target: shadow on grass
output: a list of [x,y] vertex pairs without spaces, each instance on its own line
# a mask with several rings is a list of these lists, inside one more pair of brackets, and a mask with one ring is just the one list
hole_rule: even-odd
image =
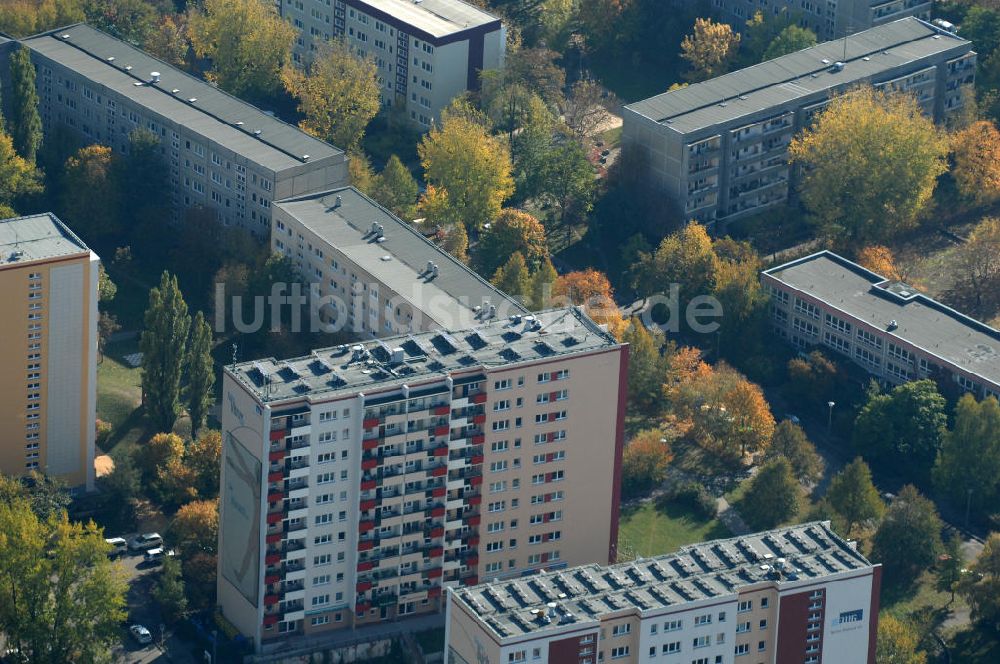
[[948,644],[951,652],[951,661],[957,663],[973,663],[1000,662],[1000,635],[997,631],[984,626],[973,625],[968,628],[955,633]]
[[130,447],[154,435],[153,427],[142,406],[132,411],[126,419],[118,426],[114,428],[102,447],[106,453],[121,453],[124,449]]

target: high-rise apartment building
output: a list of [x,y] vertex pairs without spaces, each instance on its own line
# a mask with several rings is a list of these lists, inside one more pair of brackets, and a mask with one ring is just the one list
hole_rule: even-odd
[[325,189],[347,182],[347,164],[344,152],[190,75],[94,28],[81,23],[21,40],[32,52],[40,101],[39,109],[47,135],[58,126],[69,128],[87,143],[100,143],[122,153],[127,152],[130,132],[141,127],[158,135],[170,180],[163,183],[163,201],[179,214],[186,208],[202,206],[215,210],[221,223],[246,229],[258,238],[266,240],[270,231],[273,200]]
[[475,325],[493,312],[493,318],[527,313],[523,306],[425,238],[414,228],[351,186],[276,202],[271,240],[273,251],[291,258],[304,281],[315,285],[315,296],[325,303],[318,313],[323,322],[366,338],[438,329],[460,329]]
[[874,664],[882,567],[871,563],[830,529],[829,522],[814,522],[746,536],[686,546],[676,553],[609,566],[591,565],[448,591],[445,660],[451,664],[500,663],[594,664],[602,661],[641,664]]
[[931,0],[830,0],[794,3],[780,0],[770,3],[747,0],[712,0],[712,7],[728,22],[738,30],[743,30],[747,23],[759,10],[768,18],[784,13],[793,16],[799,26],[812,30],[821,41],[832,40],[900,19],[913,16],[925,20],[930,18],[932,4]]
[[506,31],[499,18],[461,0],[275,0],[280,13],[300,31],[293,52],[293,58],[301,64],[309,63],[320,43],[338,37],[344,38],[362,54],[375,59],[381,84],[382,106],[402,109],[408,119],[426,130],[453,98],[466,91],[479,89],[479,71],[503,68],[506,43]]
[[887,384],[898,384],[916,379],[932,378],[983,398],[990,396],[1000,398],[1000,331],[951,309],[904,283],[886,278],[828,251],[822,251],[764,271],[761,276],[762,285],[770,292],[772,322],[776,334],[801,349],[822,346],[848,358]]
[[72,487],[92,489],[94,480],[99,257],[52,214],[39,214],[0,221],[0,305],[5,313],[0,328],[0,447],[0,473],[17,476],[34,471],[62,479]]
[[222,426],[224,442],[220,518],[218,597],[224,616],[259,645],[288,635],[308,635],[441,610],[443,589],[574,565],[615,560],[628,351],[576,308],[487,320],[465,330],[431,331],[314,351],[310,356],[283,361],[266,360],[227,367],[223,380]]
[[940,122],[961,109],[974,81],[976,55],[970,42],[915,18],[905,18],[855,34],[844,40],[831,41],[624,107],[622,142],[628,158],[634,159],[649,185],[669,195],[682,217],[720,226],[741,217],[756,214],[787,201],[794,173],[788,162],[788,146],[794,135],[809,124],[813,115],[824,108],[832,96],[861,84],[913,94],[927,114]]

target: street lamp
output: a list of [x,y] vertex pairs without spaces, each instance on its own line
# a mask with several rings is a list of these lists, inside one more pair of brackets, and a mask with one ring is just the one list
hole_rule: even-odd
[[832,429],[832,414],[835,403],[834,401],[828,401],[827,406],[828,404],[828,434]]

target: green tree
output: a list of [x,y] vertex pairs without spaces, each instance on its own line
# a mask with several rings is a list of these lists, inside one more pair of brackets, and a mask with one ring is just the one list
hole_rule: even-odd
[[955,598],[955,594],[962,577],[962,570],[964,566],[964,562],[961,549],[962,539],[959,533],[953,531],[944,544],[944,551],[939,560],[936,572],[938,589],[944,592],[950,592],[952,603]]
[[363,56],[343,37],[319,45],[306,71],[292,64],[286,65],[282,73],[282,80],[288,92],[299,100],[299,110],[305,117],[299,125],[303,130],[336,145],[351,149],[357,149],[369,123],[379,110],[379,85],[374,57]]
[[0,129],[0,205],[10,208],[16,198],[41,191],[41,183],[40,174],[31,163],[17,154],[10,136]]
[[963,38],[972,41],[980,63],[985,62],[997,49],[1000,44],[1000,6],[971,5],[961,23],[961,33]]
[[629,344],[628,401],[629,410],[638,415],[655,416],[661,414],[666,405],[662,397],[661,389],[666,373],[666,365],[660,350],[663,345],[662,334],[652,332],[637,318],[632,318],[624,332],[621,342]]
[[46,521],[63,513],[71,503],[71,498],[65,484],[60,480],[43,475],[37,472],[31,472],[25,479],[0,475],[0,502],[11,504],[19,500],[25,501],[33,513],[42,521]]
[[634,285],[642,294],[650,294],[660,291],[672,284],[680,284],[680,298],[682,311],[691,298],[713,292],[715,288],[718,262],[711,240],[704,226],[693,222],[665,237],[652,255],[641,253],[639,264],[634,271],[636,277]]
[[144,50],[170,64],[181,68],[185,68],[189,45],[187,15],[183,14],[163,16],[152,31],[147,36],[143,44]]
[[872,553],[873,560],[883,563],[886,580],[889,584],[904,587],[913,581],[920,573],[934,564],[943,548],[941,537],[942,524],[934,504],[920,494],[914,486],[906,485],[892,502],[874,535]]
[[9,67],[12,93],[10,105],[11,114],[10,119],[11,136],[16,150],[28,163],[34,163],[42,138],[42,124],[38,109],[38,98],[35,80],[35,68],[30,59],[30,50],[22,44],[11,53]]
[[879,615],[876,645],[876,664],[926,664],[927,654],[919,650],[920,637],[915,627],[908,621],[897,617],[890,613],[885,612]]
[[249,96],[254,99],[265,99],[282,89],[281,73],[291,54],[296,29],[278,15],[274,3],[263,0],[204,0],[200,11],[196,9],[189,16],[189,34],[195,54],[200,58],[209,58],[213,66],[206,75],[223,89],[233,94]]
[[492,278],[492,283],[500,290],[519,299],[527,297],[530,293],[531,287],[530,274],[523,256],[519,251],[515,251],[503,266],[497,269]]
[[990,534],[985,543],[983,549],[969,573],[964,575],[959,587],[961,593],[971,607],[973,620],[989,629],[1000,630],[1000,533],[995,532]]
[[372,197],[378,202],[403,220],[409,221],[414,218],[418,193],[418,184],[410,172],[396,155],[392,155],[376,180],[373,188]]
[[627,497],[638,496],[653,489],[665,481],[667,467],[673,456],[670,445],[660,429],[648,429],[639,432],[625,446],[622,461],[622,492]]
[[792,467],[788,460],[781,456],[762,465],[754,477],[748,481],[749,485],[737,508],[746,523],[756,529],[770,529],[794,517],[798,510],[801,490],[793,475]]
[[120,39],[137,46],[143,45],[155,28],[158,15],[156,8],[146,0],[84,0],[84,10],[88,23]]
[[512,209],[504,209],[486,231],[482,234],[474,256],[478,272],[485,274],[491,274],[515,252],[520,252],[529,266],[535,266],[548,255],[544,226],[535,217],[523,211]]
[[792,466],[793,473],[799,481],[817,483],[822,476],[824,468],[824,461],[799,425],[786,419],[776,425],[767,453],[766,458],[772,458],[780,456],[786,458]]
[[1000,406],[995,398],[987,398],[978,403],[971,394],[966,394],[956,403],[953,427],[944,437],[932,474],[935,488],[958,502],[965,500],[969,491],[976,506],[994,506],[1000,486]]
[[0,31],[16,37],[25,37],[85,20],[82,0],[8,0],[0,13]]
[[558,142],[546,153],[542,188],[543,200],[555,206],[559,213],[558,222],[559,226],[565,226],[568,213],[585,213],[591,211],[596,182],[593,167],[589,161],[582,146],[574,140],[563,140]]
[[61,190],[61,216],[74,229],[86,239],[99,240],[109,239],[121,232],[120,189],[117,174],[116,158],[109,147],[95,144],[80,149],[66,161]]
[[370,159],[367,155],[360,151],[348,151],[348,177],[350,184],[366,195],[372,196],[377,177],[372,167]]
[[168,556],[163,559],[163,564],[160,570],[157,581],[152,593],[154,598],[159,605],[166,621],[171,624],[175,623],[184,617],[187,610],[187,599],[185,593],[184,581],[181,575],[181,563],[175,556]]
[[[113,178],[120,194],[121,218],[131,221],[127,230],[138,252],[145,257],[160,257],[165,244],[170,242],[169,232],[170,212],[169,207],[162,204],[162,183],[169,180],[169,169],[157,134],[144,127],[137,127],[128,134],[129,148],[127,154],[113,158]],[[193,269],[185,271],[189,274],[196,273],[205,263],[200,263]],[[204,244],[210,244],[204,234],[199,240]],[[219,245],[214,245],[211,250],[218,251]]]
[[810,29],[801,27],[793,23],[786,26],[769,44],[763,54],[763,60],[769,60],[813,46],[817,43],[816,34]]
[[187,360],[187,407],[191,420],[192,434],[194,438],[204,424],[208,411],[214,402],[213,387],[215,380],[213,360],[211,354],[213,339],[212,330],[201,311],[198,311],[191,327],[191,337]]
[[440,242],[440,246],[459,261],[467,264],[469,260],[468,252],[469,242],[467,233],[464,224],[458,223],[442,229],[443,237]]
[[535,311],[551,308],[554,287],[558,274],[553,265],[550,258],[546,255],[540,262],[538,267],[532,275],[532,288],[531,292],[532,302],[532,307]]
[[443,111],[440,126],[433,127],[424,137],[418,147],[418,151],[427,182],[442,187],[448,192],[448,203],[457,218],[462,220],[470,229],[478,229],[498,216],[503,202],[514,192],[510,151],[506,142],[490,134],[484,126],[474,121],[461,108]]
[[57,662],[79,662],[85,664],[107,661],[110,649],[120,638],[120,621],[124,620],[127,585],[122,568],[108,559],[109,546],[103,539],[103,532],[92,522],[85,525],[68,521],[64,510],[43,520],[38,517],[24,498],[0,502],[0,631],[5,635],[5,647],[18,653],[30,663]]
[[915,227],[919,214],[931,198],[938,176],[945,172],[948,141],[932,120],[923,114],[914,97],[861,87],[834,98],[805,131],[790,143],[789,152],[793,161],[804,168],[799,191],[814,223],[839,242],[851,246],[887,241]]
[[855,525],[868,522],[875,522],[882,517],[885,508],[877,489],[873,484],[870,469],[861,457],[857,457],[833,477],[825,498],[833,508],[847,521],[848,531]]
[[180,407],[180,384],[191,321],[187,306],[178,287],[177,278],[164,271],[159,286],[150,290],[148,306],[145,313],[143,330],[140,343],[142,354],[142,388],[148,413],[158,429],[169,432],[175,423]]

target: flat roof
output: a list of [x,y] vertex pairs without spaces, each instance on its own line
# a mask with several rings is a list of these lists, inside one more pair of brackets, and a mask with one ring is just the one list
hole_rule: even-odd
[[[449,313],[459,310],[472,313],[486,301],[510,313],[528,313],[521,304],[496,288],[465,265],[429,241],[409,224],[403,221],[353,187],[348,186],[274,202],[273,206],[283,211],[403,298],[429,318],[434,319],[434,313],[441,311]],[[429,261],[438,265],[438,275],[432,278],[425,270]],[[373,223],[380,224],[384,230],[381,241],[371,231]],[[435,322],[448,326],[455,325],[453,313],[452,320]]]
[[[225,371],[263,402],[277,402],[301,399],[308,396],[349,395],[398,387],[425,378],[442,378],[448,374],[561,357],[577,353],[619,347],[618,342],[577,308],[570,307],[491,321],[462,330],[421,332],[314,350],[310,355],[281,361],[271,358],[227,366]],[[391,352],[396,348],[404,349],[401,361],[393,362]]]
[[367,7],[391,16],[406,24],[431,35],[436,38],[441,38],[470,29],[494,23],[499,24],[499,18],[475,6],[459,0],[352,0],[349,4],[363,8]]
[[[853,34],[846,38],[827,42],[677,90],[661,94],[626,106],[630,110],[682,134],[729,122],[818,93],[848,86],[939,53],[955,49],[972,50],[971,42],[914,17],[907,17]],[[843,61],[844,67],[838,71],[832,65]]]
[[[890,280],[829,251],[822,251],[762,272],[796,290],[807,294],[823,302],[829,307],[866,322],[888,337],[896,337],[904,343],[1000,386],[1000,331],[940,303],[911,286]],[[895,320],[898,327],[887,330],[888,323]]]
[[[344,158],[342,150],[316,138],[209,84],[86,24],[76,24],[30,37],[21,41],[36,53],[122,95],[142,107],[214,142],[266,168],[277,171],[332,157]],[[159,82],[152,83],[151,72],[159,72]]]
[[51,212],[0,220],[0,269],[16,264],[38,261],[42,261],[89,252],[89,247]]
[[856,549],[834,533],[828,521],[809,523],[743,536],[705,542],[684,547],[674,553],[607,566],[594,564],[453,590],[453,597],[486,625],[501,639],[563,628],[568,625],[599,621],[606,615],[628,610],[662,613],[688,609],[685,605],[704,600],[736,595],[745,587],[765,583],[781,586],[874,567]]

